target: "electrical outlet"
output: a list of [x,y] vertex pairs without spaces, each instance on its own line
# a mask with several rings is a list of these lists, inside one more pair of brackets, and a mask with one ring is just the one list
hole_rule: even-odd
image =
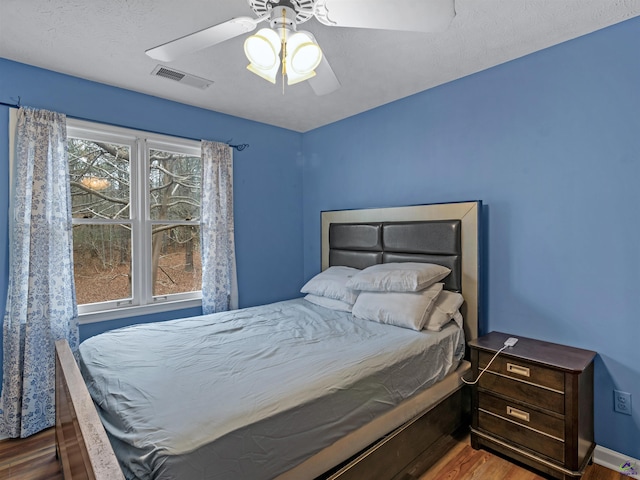
[[617,390],[614,390],[614,411],[625,414],[630,415],[632,414],[632,410],[631,395],[630,393]]

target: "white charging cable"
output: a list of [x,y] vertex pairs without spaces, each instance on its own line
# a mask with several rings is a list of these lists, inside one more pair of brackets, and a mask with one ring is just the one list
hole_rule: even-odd
[[477,383],[482,375],[487,370],[498,355],[504,350],[509,347],[512,347],[517,343],[518,339],[511,337],[504,343],[503,347],[498,350],[486,366],[482,370],[479,374],[475,381],[470,382],[461,377],[461,379],[465,384],[469,385],[473,385]]

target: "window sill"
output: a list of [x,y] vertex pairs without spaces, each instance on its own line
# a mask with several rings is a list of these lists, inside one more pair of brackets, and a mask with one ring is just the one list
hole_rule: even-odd
[[144,315],[197,307],[201,307],[202,303],[200,298],[193,299],[162,302],[140,306],[134,306],[96,312],[79,313],[79,324],[81,325]]

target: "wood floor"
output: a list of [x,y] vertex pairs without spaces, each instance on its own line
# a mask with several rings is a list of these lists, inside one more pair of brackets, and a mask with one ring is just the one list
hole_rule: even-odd
[[55,455],[55,443],[54,430],[53,428],[24,439],[10,439],[0,441],[0,479],[7,480],[64,480]]
[[[416,478],[420,480],[475,480],[480,479],[503,480],[546,480],[550,477],[543,476],[523,466],[517,465],[496,454],[483,450],[474,450],[470,445],[470,435],[466,433],[456,438],[450,437],[449,442],[443,442],[439,447],[443,452],[442,456],[438,462],[429,468],[427,472]],[[588,466],[581,480],[627,480],[629,477],[596,464]]]
[[[498,456],[483,450],[473,450],[470,445],[468,434],[457,437],[452,437],[446,442],[442,442],[437,446],[442,452],[441,459],[426,472],[421,475],[407,475],[405,479],[434,480],[475,480],[480,479],[503,480],[544,480],[544,478],[531,471],[516,465]],[[26,439],[0,441],[0,479],[7,480],[64,480],[55,456],[54,435],[53,428]],[[589,466],[582,480],[624,480],[628,477],[595,464]]]

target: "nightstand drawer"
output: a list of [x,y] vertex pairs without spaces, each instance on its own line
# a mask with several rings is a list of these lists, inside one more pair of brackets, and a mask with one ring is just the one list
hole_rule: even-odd
[[[564,374],[560,371],[548,369],[536,364],[518,359],[514,359],[506,357],[501,354],[492,363],[489,370],[510,377],[559,391],[564,392]],[[479,368],[484,368],[489,362],[494,354],[482,351],[479,353]]]
[[560,414],[564,414],[564,394],[534,385],[495,374],[488,370],[480,378],[478,385],[479,388],[500,394],[507,397]]
[[549,458],[560,462],[564,462],[564,442],[563,442],[540,433],[482,410],[478,410],[478,427],[479,429],[524,447]]
[[480,409],[532,429],[555,438],[560,441],[564,441],[564,417],[560,418],[545,414],[534,409],[519,404],[490,394],[485,392],[479,392],[478,397],[478,407]]

